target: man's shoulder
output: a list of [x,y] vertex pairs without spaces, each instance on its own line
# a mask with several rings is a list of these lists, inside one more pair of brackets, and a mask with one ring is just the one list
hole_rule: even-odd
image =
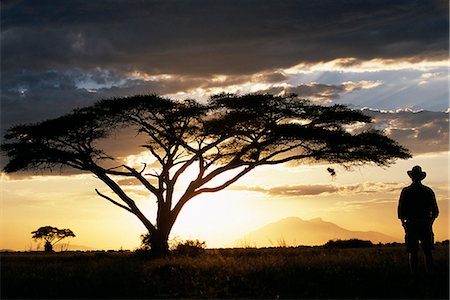
[[425,191],[429,192],[433,193],[433,190],[429,187],[422,184],[412,184],[408,186],[407,186],[402,189],[402,192],[414,191],[421,190],[427,190]]
[[404,192],[408,191],[414,188],[413,185],[410,185],[405,187],[401,190]]
[[431,191],[433,190],[429,187],[423,184],[420,184],[416,186],[418,188],[424,190]]
[[430,193],[430,194],[434,193],[432,189],[429,187],[425,185],[421,184],[411,184],[411,185],[405,188],[406,189],[413,191],[425,191],[426,193]]
[[433,188],[427,187],[429,186],[422,185],[423,189],[426,190],[431,193],[434,193],[432,189]]

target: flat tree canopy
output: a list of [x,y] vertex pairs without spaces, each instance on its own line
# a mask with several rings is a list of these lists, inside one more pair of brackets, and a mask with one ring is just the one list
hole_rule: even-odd
[[54,245],[63,239],[69,237],[75,237],[75,234],[69,229],[59,229],[55,227],[49,226],[45,226],[41,227],[35,231],[31,232],[32,234],[32,238],[37,240],[41,239],[45,241],[45,252],[49,252],[53,250],[53,245]]
[[[315,105],[294,95],[280,96],[252,94],[240,96],[227,94],[212,96],[206,105],[192,100],[177,101],[153,95],[146,95],[104,100],[86,108],[76,109],[72,113],[36,124],[15,126],[8,130],[2,148],[10,160],[3,170],[9,173],[24,170],[39,170],[65,166],[93,173],[117,195],[114,199],[97,191],[101,197],[137,216],[149,231],[152,250],[161,253],[166,253],[168,236],[180,211],[187,202],[199,194],[217,192],[229,186],[258,166],[279,164],[292,161],[308,163],[325,162],[351,166],[369,163],[381,166],[387,166],[397,159],[405,159],[411,157],[407,150],[382,133],[367,126],[371,121],[370,117],[342,105],[324,106]],[[119,164],[113,167],[105,167],[104,161],[115,161],[104,149],[100,149],[98,141],[107,138],[122,128],[134,129],[137,134],[146,136],[147,140],[142,146],[156,161],[156,171],[149,173],[145,164],[140,171],[126,164]],[[156,223],[152,223],[119,184],[118,177],[134,178],[152,194],[157,203]],[[197,171],[181,196],[174,198],[174,190],[180,176],[191,166],[195,166]],[[211,183],[214,178],[223,180],[218,183]]]

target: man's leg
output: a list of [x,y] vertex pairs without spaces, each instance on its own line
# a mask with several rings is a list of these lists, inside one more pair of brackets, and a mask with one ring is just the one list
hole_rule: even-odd
[[418,264],[418,258],[419,242],[416,231],[417,231],[416,227],[414,222],[408,221],[407,225],[405,228],[405,239],[406,247],[408,252],[408,256],[410,272],[414,279],[417,274]]
[[418,264],[418,251],[416,250],[409,252],[409,264],[411,275],[415,276],[417,274]]
[[426,272],[430,274],[433,270],[433,266],[432,249],[434,249],[434,234],[432,230],[432,224],[427,225],[427,229],[424,233],[421,245],[424,253]]
[[426,268],[426,272],[428,273],[432,273],[433,271],[433,262],[432,253],[431,249],[424,249],[425,262]]

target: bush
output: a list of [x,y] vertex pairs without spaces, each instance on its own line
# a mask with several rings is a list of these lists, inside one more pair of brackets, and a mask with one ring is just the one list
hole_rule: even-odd
[[[199,241],[198,239],[194,240],[182,240],[178,237],[173,237],[169,242],[169,249],[173,252],[178,254],[191,256],[195,256],[201,253],[205,250],[206,246],[206,241]],[[140,235],[141,241],[141,245],[137,252],[146,252],[151,250],[150,239],[150,235],[148,233]]]
[[149,233],[145,233],[140,235],[141,240],[141,244],[139,249],[137,250],[144,251],[150,251],[151,248],[150,243],[150,235]]
[[178,254],[192,256],[196,256],[204,252],[204,251],[206,247],[206,243],[205,241],[201,242],[197,239],[195,240],[186,240],[182,242],[179,242],[174,248],[174,252]]
[[331,240],[327,242],[324,246],[326,248],[336,248],[340,249],[355,248],[363,248],[372,247],[373,245],[374,244],[370,241],[366,240],[352,239],[348,239],[350,240]]

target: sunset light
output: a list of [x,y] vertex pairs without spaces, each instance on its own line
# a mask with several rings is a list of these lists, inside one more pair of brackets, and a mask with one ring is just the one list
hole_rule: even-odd
[[[0,254],[30,254],[50,252],[94,255],[138,255],[142,252],[158,258],[181,253],[193,258],[201,253],[226,255],[217,264],[258,251],[287,250],[272,266],[282,266],[298,285],[293,289],[289,280],[273,278],[274,283],[251,289],[251,279],[277,273],[266,269],[248,269],[238,258],[226,272],[207,265],[208,258],[194,266],[214,283],[188,276],[186,288],[171,292],[152,286],[159,280],[171,288],[177,284],[155,276],[183,276],[194,270],[183,264],[132,267],[147,274],[135,280],[125,276],[122,282],[94,279],[101,271],[86,271],[87,279],[112,287],[108,293],[99,286],[97,294],[67,292],[64,297],[165,298],[384,298],[445,298],[441,283],[432,283],[436,277],[448,279],[448,269],[441,266],[448,258],[448,241],[450,237],[449,134],[449,1],[436,0],[262,1],[74,1],[54,2],[25,0],[1,2],[1,155]],[[366,292],[378,289],[366,284],[368,290],[325,294],[317,291],[346,283],[319,283],[321,276],[309,275],[308,270],[326,270],[320,263],[334,266],[327,253],[314,254],[317,249],[347,249],[348,243],[353,247],[379,247],[379,268],[397,263],[395,272],[378,269],[358,281],[367,264],[335,275],[363,287],[366,278],[379,278],[383,274],[412,274],[386,295]],[[22,275],[8,281],[16,264],[5,267],[8,289],[0,298],[58,298],[65,293],[14,293]],[[412,292],[404,286],[421,280],[420,267],[431,285]],[[129,280],[144,287],[133,292],[113,292]],[[432,275],[431,249],[435,246],[440,269]],[[425,261],[417,268],[417,253],[420,240]],[[279,261],[295,261],[293,270]],[[38,291],[39,280],[27,290]],[[306,256],[291,253],[302,250]],[[64,279],[56,284],[68,286]],[[73,279],[81,287],[84,281]],[[270,265],[270,259],[260,259]]]

